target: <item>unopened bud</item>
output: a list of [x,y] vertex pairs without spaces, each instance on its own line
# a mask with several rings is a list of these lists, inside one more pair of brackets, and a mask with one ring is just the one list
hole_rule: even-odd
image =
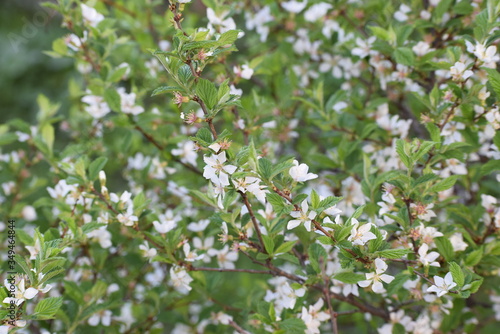
[[106,186],[102,186],[101,184],[101,191],[102,195],[106,198],[109,198],[109,194],[108,190]]
[[101,187],[105,187],[106,185],[106,176],[105,172],[101,170],[99,173],[99,178],[101,186]]

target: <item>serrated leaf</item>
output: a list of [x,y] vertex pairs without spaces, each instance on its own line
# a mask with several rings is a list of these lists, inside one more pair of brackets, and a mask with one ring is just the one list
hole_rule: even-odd
[[461,268],[457,263],[453,262],[449,263],[449,269],[452,275],[453,279],[454,282],[461,288],[464,284],[464,275]]
[[119,112],[121,111],[121,98],[118,92],[113,88],[109,88],[108,90],[107,88],[104,94],[104,99],[112,111]]
[[495,69],[488,68],[486,67],[481,68],[486,71],[488,75],[488,80],[495,93],[499,98],[500,96],[500,73]]
[[460,175],[453,175],[435,184],[428,189],[428,193],[432,193],[439,192],[446,190],[452,187],[456,182],[459,176]]
[[410,250],[406,249],[386,249],[388,250],[377,251],[375,254],[381,257],[383,257],[389,259],[399,259],[408,254],[409,252],[410,254]]
[[262,235],[262,237],[264,244],[265,249],[269,255],[272,255],[274,250],[274,243],[273,238],[267,235]]
[[233,44],[236,40],[238,38],[239,30],[229,30],[221,35],[217,41],[217,44],[221,46],[225,46],[231,44]]
[[287,253],[293,248],[296,243],[296,241],[288,241],[283,243],[278,247],[274,251],[275,254]]
[[259,173],[262,179],[264,180],[268,180],[270,177],[272,173],[272,164],[269,160],[265,158],[262,158],[258,160],[259,166]]
[[200,99],[204,102],[208,109],[213,109],[217,102],[218,93],[216,88],[214,84],[211,82],[205,79],[200,79],[197,84],[196,89],[196,93]]
[[311,192],[310,196],[311,200],[311,205],[312,209],[317,209],[319,206],[320,200],[319,196],[315,190],[313,189]]
[[444,237],[439,237],[434,239],[436,245],[439,253],[441,254],[446,261],[450,261],[454,256],[454,252],[453,247],[449,239]]
[[206,127],[201,127],[196,134],[196,137],[200,139],[209,144],[212,143],[213,139],[212,134]]
[[45,320],[53,318],[55,314],[62,305],[62,297],[49,297],[41,300],[36,306],[34,312],[37,320]]
[[152,92],[151,96],[154,96],[171,92],[180,91],[178,92],[182,92],[185,91],[181,88],[177,86],[161,86],[157,88]]
[[89,171],[89,179],[90,181],[94,181],[98,176],[99,172],[103,169],[106,164],[108,160],[106,157],[99,157],[90,164],[88,169]]
[[401,139],[398,139],[396,142],[396,151],[399,157],[405,166],[409,169],[412,167],[412,162],[405,149],[405,141]]
[[348,272],[342,272],[344,273],[339,273],[332,277],[334,279],[342,282],[348,284],[355,284],[360,281],[365,280],[365,275]]
[[327,258],[327,254],[325,250],[321,245],[314,243],[309,246],[308,255],[309,253],[309,258],[311,265],[313,268],[317,273],[321,273],[325,267],[326,266]]
[[398,47],[394,52],[394,56],[397,63],[400,64],[408,66],[413,66],[415,63],[415,57],[414,53],[410,48],[406,47]]
[[483,250],[484,249],[481,248],[477,249],[468,254],[465,259],[465,265],[468,267],[472,267],[476,265],[481,261],[483,254]]

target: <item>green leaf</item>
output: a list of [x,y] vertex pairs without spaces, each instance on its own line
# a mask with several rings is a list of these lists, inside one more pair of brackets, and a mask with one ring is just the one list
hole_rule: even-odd
[[239,30],[230,30],[224,33],[223,33],[217,41],[220,46],[225,46],[231,44],[233,44],[236,40],[238,38]]
[[325,250],[321,245],[314,243],[309,246],[309,258],[311,265],[313,268],[317,273],[321,273],[325,267],[327,262],[327,254]]
[[267,235],[262,235],[262,237],[264,244],[266,250],[269,255],[272,255],[274,250],[274,243],[273,238]]
[[120,112],[121,110],[121,98],[118,92],[113,88],[110,88],[106,90],[104,94],[104,98],[110,109],[116,112]]
[[500,96],[500,74],[497,70],[489,68],[483,67],[481,68],[484,70],[488,73],[488,80],[495,93],[499,98]]
[[408,155],[406,148],[407,144],[404,140],[400,139],[399,138],[396,142],[396,151],[399,157],[405,166],[409,169],[412,167],[413,163]]
[[360,281],[365,280],[365,278],[366,278],[364,274],[359,274],[348,272],[341,272],[343,273],[339,273],[332,277],[334,279],[342,282],[348,284],[355,284]]
[[427,129],[433,142],[440,143],[441,141],[441,137],[439,127],[433,123],[427,123],[426,126]]
[[428,189],[428,193],[432,193],[439,192],[446,190],[452,187],[456,182],[459,176],[460,175],[453,175],[435,184]]
[[279,325],[280,329],[285,330],[286,333],[291,334],[303,334],[307,328],[305,324],[302,319],[296,318],[289,318],[279,323]]
[[270,177],[272,173],[272,163],[266,158],[262,158],[258,160],[259,166],[259,173],[262,179],[264,180],[268,180]]
[[450,262],[449,265],[449,269],[452,275],[453,279],[454,282],[461,288],[464,284],[464,275],[461,268],[458,264],[454,262]]
[[491,172],[495,171],[500,170],[500,160],[490,160],[484,164],[481,168],[481,174],[484,175],[490,174]]
[[296,241],[288,241],[283,243],[278,247],[278,248],[274,250],[274,254],[288,253],[294,246],[296,243]]
[[406,249],[386,249],[388,250],[377,251],[375,254],[381,257],[383,257],[389,259],[399,259],[408,254],[409,252],[410,254],[410,250]]
[[449,261],[454,258],[454,252],[453,247],[449,239],[445,237],[439,237],[434,239],[435,242],[439,253],[441,254],[446,261]]
[[91,181],[95,181],[93,180],[97,179],[99,173],[103,168],[106,164],[108,160],[106,157],[100,157],[95,160],[89,165],[89,180]]
[[55,314],[62,305],[62,297],[49,297],[41,300],[36,306],[34,312],[35,312],[34,316],[35,316],[37,320],[45,320],[54,318]]
[[329,196],[319,202],[318,207],[318,208],[322,209],[321,208],[327,209],[330,208],[340,202],[343,198],[344,197],[339,197]]
[[205,79],[200,79],[196,87],[196,93],[200,99],[204,102],[208,109],[213,109],[217,102],[218,93],[216,88],[214,84],[211,82]]
[[55,137],[54,128],[51,124],[45,123],[41,130],[41,134],[44,141],[50,153],[51,153],[53,149],[53,145]]
[[465,260],[465,265],[468,267],[472,267],[476,265],[481,261],[483,254],[483,250],[484,249],[481,248],[477,249],[468,254]]
[[196,137],[204,141],[205,143],[210,144],[214,141],[213,140],[212,133],[205,127],[201,127],[196,134]]
[[400,47],[395,50],[394,55],[396,62],[403,65],[409,66],[413,66],[415,63],[415,57],[414,53],[410,48],[406,47]]
[[319,205],[320,201],[319,195],[317,193],[314,189],[311,192],[310,196],[311,198],[311,205],[312,209],[317,209]]
[[154,96],[171,92],[179,91],[181,92],[185,91],[181,88],[176,86],[161,86],[157,88],[152,92],[151,96]]

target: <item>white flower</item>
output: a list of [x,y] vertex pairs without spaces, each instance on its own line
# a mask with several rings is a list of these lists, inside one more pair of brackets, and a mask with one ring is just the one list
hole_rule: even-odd
[[178,148],[171,151],[172,155],[177,156],[179,156],[181,162],[190,164],[196,167],[197,166],[197,162],[196,162],[198,155],[195,150],[195,145],[192,141],[188,140],[184,141],[177,144]]
[[412,47],[413,52],[418,56],[423,56],[428,53],[431,49],[429,44],[423,41],[421,41],[416,44],[416,45]]
[[468,248],[468,244],[463,240],[463,236],[461,233],[457,232],[458,233],[454,233],[449,239],[452,245],[454,252],[466,250]]
[[207,253],[208,253],[209,256],[216,256],[218,264],[221,268],[230,269],[234,269],[235,267],[234,263],[238,258],[238,253],[234,251],[229,251],[229,248],[226,244],[223,249],[219,250],[213,249],[209,249]]
[[134,93],[127,94],[124,87],[119,87],[117,90],[120,96],[121,106],[121,111],[124,113],[128,114],[137,115],[144,112],[144,107],[135,105],[136,94]]
[[297,211],[293,211],[289,214],[294,218],[298,218],[299,219],[290,220],[287,225],[287,229],[293,229],[300,225],[302,222],[309,233],[311,230],[311,224],[312,220],[317,216],[316,212],[312,211],[308,212],[309,207],[307,201],[308,200],[304,200],[301,205],[301,210]]
[[318,20],[323,17],[327,14],[328,10],[332,8],[332,5],[324,2],[323,2],[312,5],[310,8],[308,8],[304,14],[304,17],[306,21],[311,22]]
[[376,38],[377,37],[373,36],[369,38],[366,41],[360,38],[357,38],[356,41],[357,47],[353,48],[351,52],[352,54],[353,55],[361,57],[359,58],[364,58],[369,55],[374,53],[375,52],[370,49],[372,48],[372,44],[375,42]]
[[498,61],[498,56],[496,55],[497,49],[497,47],[493,45],[486,47],[485,45],[478,42],[474,45],[468,41],[466,41],[467,51],[473,53],[480,60],[485,63],[486,66],[491,67],[491,63],[496,63],[494,62]]
[[399,9],[399,10],[394,13],[394,18],[399,21],[402,22],[409,20],[407,14],[411,12],[411,8],[404,4],[402,4]]
[[153,224],[155,228],[158,233],[167,233],[173,229],[177,227],[177,221],[178,223],[181,219],[182,218],[178,215],[174,215],[173,211],[170,209],[168,209],[165,214],[160,214],[159,217],[159,221],[153,221]]
[[304,182],[310,180],[315,179],[319,176],[318,175],[313,173],[308,173],[309,167],[305,164],[303,163],[299,165],[298,161],[294,160],[293,162],[295,166],[290,168],[289,173],[293,180],[297,182]]
[[466,70],[467,67],[468,66],[461,62],[456,62],[450,69],[450,73],[452,76],[453,80],[458,81],[465,80],[472,76],[474,73],[470,70]]
[[102,97],[94,95],[86,95],[80,100],[83,102],[89,105],[85,107],[85,111],[91,115],[94,119],[99,119],[103,117],[111,111],[108,105],[104,100]]
[[169,284],[172,286],[181,293],[183,294],[187,294],[191,289],[190,284],[193,280],[185,270],[185,269],[181,267],[175,266],[170,269],[170,279]]
[[111,324],[111,320],[112,312],[108,310],[104,310],[93,314],[88,320],[88,324],[91,326],[96,326],[100,323],[104,326],[108,326]]
[[422,244],[418,251],[419,257],[419,261],[425,266],[431,266],[440,267],[440,263],[434,261],[439,257],[439,253],[435,252],[433,252],[427,253],[429,249],[429,246],[425,243],[423,244]]
[[139,221],[138,220],[138,217],[134,215],[133,208],[132,206],[129,206],[126,211],[125,213],[121,213],[117,215],[117,219],[118,221],[126,226],[133,226],[135,222]]
[[319,334],[320,332],[319,328],[321,324],[321,321],[325,321],[330,319],[330,315],[327,313],[321,310],[324,304],[323,299],[320,298],[314,305],[310,305],[308,309],[306,307],[302,307],[301,319],[303,320],[307,328],[304,333],[309,334]]
[[236,76],[238,76],[244,79],[248,79],[247,80],[251,78],[254,72],[255,71],[251,68],[250,68],[248,64],[244,64],[241,68],[238,66],[233,67],[233,71],[235,72]]
[[204,155],[204,160],[207,165],[204,167],[204,171],[203,175],[206,179],[210,179],[215,185],[226,186],[230,186],[228,175],[232,174],[236,171],[237,167],[232,165],[223,165],[227,160],[225,150],[217,155],[213,154],[213,155],[209,157]]
[[112,245],[111,237],[112,237],[111,233],[107,230],[107,226],[101,226],[101,227],[88,233],[87,232],[87,237],[92,239],[96,239],[99,243],[101,247],[106,249],[107,248],[111,247]]
[[[33,287],[25,288],[25,279],[23,278],[14,285],[14,289],[13,297],[6,297],[2,302],[10,305],[11,301],[18,306],[22,304],[26,299],[32,299],[37,295],[39,291]],[[4,286],[10,287],[12,282],[6,279],[4,281]]]
[[302,11],[307,5],[307,0],[301,2],[292,0],[293,1],[282,2],[281,5],[286,11],[293,13],[298,13]]
[[139,249],[140,249],[143,256],[150,259],[154,258],[157,254],[157,250],[154,248],[150,248],[147,242],[144,242],[144,244],[139,245]]
[[450,291],[451,289],[457,285],[453,280],[453,278],[451,272],[450,272],[445,275],[444,279],[438,276],[434,276],[434,280],[435,284],[427,289],[427,292],[434,292],[436,293],[438,297],[440,297],[444,295]]
[[371,232],[370,233],[371,228],[373,225],[369,223],[361,226],[359,226],[359,221],[358,223],[357,219],[353,218],[352,220],[353,226],[351,232],[351,234],[348,239],[350,241],[355,245],[364,245],[370,240],[375,239],[377,238],[375,234]]
[[187,227],[188,230],[194,232],[200,232],[204,231],[209,224],[210,224],[210,220],[206,219],[202,220],[201,219],[198,223],[194,222],[191,222]]
[[375,259],[375,266],[376,268],[375,273],[366,273],[366,280],[358,282],[359,287],[367,287],[372,284],[372,288],[373,292],[381,294],[386,291],[383,286],[382,281],[386,283],[390,283],[394,278],[392,275],[383,274],[388,268],[387,264],[379,258]]
[[432,209],[434,205],[433,203],[427,205],[420,203],[419,204],[411,203],[410,205],[410,209],[414,211],[419,219],[427,222],[431,220],[431,218],[436,217],[436,215]]
[[81,4],[81,6],[82,16],[85,24],[88,24],[93,27],[96,27],[98,23],[104,20],[104,16],[96,11],[95,9],[84,4]]
[[185,255],[185,261],[189,262],[193,262],[200,259],[204,258],[204,255],[202,255],[198,256],[196,252],[191,250],[189,243],[185,243],[183,246],[183,250]]

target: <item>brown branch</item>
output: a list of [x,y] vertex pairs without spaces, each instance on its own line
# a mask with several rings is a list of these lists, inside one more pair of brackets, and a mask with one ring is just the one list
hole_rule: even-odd
[[249,203],[247,195],[241,191],[238,191],[240,194],[247,209],[249,214],[258,238],[260,243],[261,249],[260,249],[262,252],[267,254],[260,229],[259,224],[256,218],[250,203]]
[[199,271],[220,272],[239,272],[255,274],[264,274],[273,275],[273,272],[270,270],[262,270],[246,269],[242,269],[234,268],[236,269],[221,268],[201,267],[195,267],[188,265],[184,266],[189,270],[187,271]]
[[119,10],[135,18],[137,15],[134,11],[130,10],[124,6],[111,0],[99,0],[106,4]]
[[238,333],[245,334],[250,334],[249,332],[245,330],[237,324],[232,320],[230,320],[229,323],[229,325],[235,329]]

